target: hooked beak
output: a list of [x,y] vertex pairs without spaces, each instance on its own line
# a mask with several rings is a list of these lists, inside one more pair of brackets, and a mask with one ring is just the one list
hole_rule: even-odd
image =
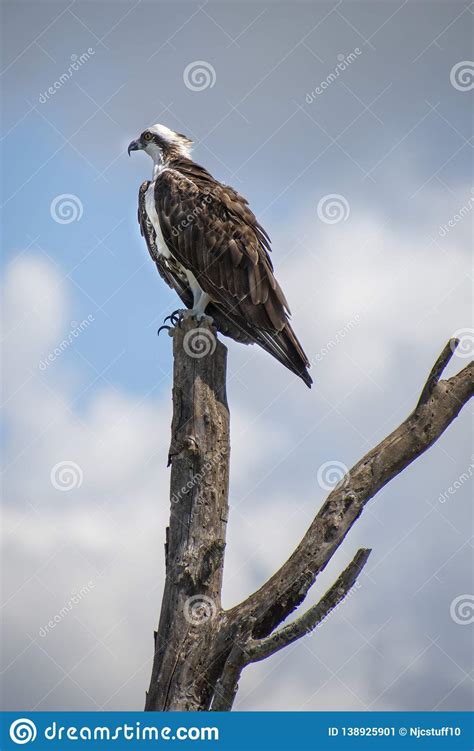
[[139,140],[134,140],[129,144],[128,148],[128,152],[129,156],[132,151],[142,150],[142,147]]

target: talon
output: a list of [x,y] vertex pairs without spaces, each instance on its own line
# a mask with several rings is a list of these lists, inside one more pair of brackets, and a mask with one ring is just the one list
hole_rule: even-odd
[[159,327],[159,328],[157,331],[157,336],[159,336],[162,330],[167,330],[168,332],[172,330],[172,328],[171,326],[163,325]]
[[167,320],[169,320],[173,326],[176,326],[180,319],[180,317],[182,313],[182,311],[178,309],[174,311],[164,319],[163,323],[166,323]]

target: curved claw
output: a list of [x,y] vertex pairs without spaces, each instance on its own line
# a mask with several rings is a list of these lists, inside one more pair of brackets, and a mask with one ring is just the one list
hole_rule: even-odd
[[181,310],[178,309],[174,311],[164,319],[163,323],[167,323],[166,322],[168,319],[174,327],[179,321],[182,314]]
[[171,326],[163,325],[159,327],[159,328],[157,331],[157,336],[159,336],[162,330],[167,330],[168,332],[172,330],[172,328]]

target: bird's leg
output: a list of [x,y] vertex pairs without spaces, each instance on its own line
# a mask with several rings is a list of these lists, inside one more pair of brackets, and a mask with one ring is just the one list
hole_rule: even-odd
[[208,294],[203,291],[198,281],[192,272],[188,270],[185,271],[189,285],[193,295],[193,306],[191,309],[184,312],[183,317],[189,318],[194,317],[198,321],[207,320],[211,323],[213,322],[211,318],[205,315],[205,310],[211,298]]
[[[197,283],[192,283],[193,301],[193,307],[190,309],[177,309],[164,319],[163,324],[158,330],[158,336],[163,329],[170,331],[172,326],[180,326],[181,321],[185,318],[195,317],[198,322],[207,321],[212,324],[213,318],[205,314],[205,310],[210,301],[210,296],[201,289]],[[172,325],[170,326],[165,325],[168,319]]]
[[185,310],[183,314],[183,318],[195,317],[197,321],[201,321],[205,320],[213,324],[213,319],[205,314],[205,310],[211,299],[209,295],[200,289],[195,288],[193,291],[193,309]]

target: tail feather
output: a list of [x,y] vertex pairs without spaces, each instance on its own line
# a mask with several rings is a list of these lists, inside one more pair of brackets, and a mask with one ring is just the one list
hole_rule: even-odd
[[[301,378],[310,389],[313,382],[308,372],[310,364],[289,322],[287,322],[281,331],[272,331],[257,327],[243,317],[228,312],[213,302],[207,307],[207,312],[214,320],[217,330],[224,335],[244,344],[256,343],[292,372]],[[193,298],[189,289],[182,285],[175,279],[172,285],[164,275],[163,270],[158,267],[161,274],[169,284],[175,288],[186,307],[191,308],[193,304]]]
[[259,345],[291,371],[300,377],[310,389],[313,381],[308,371],[310,364],[299,342],[290,325],[288,323],[283,331],[275,333],[262,331],[258,331],[255,338]]
[[208,308],[209,315],[213,317],[217,328],[220,332],[242,343],[256,343],[292,372],[301,378],[310,389],[313,382],[308,372],[310,364],[289,322],[285,326],[281,331],[270,331],[255,327],[248,321],[240,317],[228,313],[212,302]]

